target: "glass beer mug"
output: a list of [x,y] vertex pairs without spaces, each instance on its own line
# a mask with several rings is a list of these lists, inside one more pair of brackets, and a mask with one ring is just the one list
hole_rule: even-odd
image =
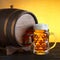
[[[48,53],[49,51],[49,50],[53,49],[56,45],[56,40],[53,46],[51,47],[49,47],[49,35],[51,35],[48,28],[47,24],[35,24],[34,27],[33,40],[33,45],[32,43],[33,47],[33,53],[37,55],[44,55]],[[53,33],[53,35],[54,35],[54,34]]]

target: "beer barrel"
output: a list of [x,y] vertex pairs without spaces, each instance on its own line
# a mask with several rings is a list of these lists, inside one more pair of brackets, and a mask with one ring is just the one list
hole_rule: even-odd
[[15,46],[20,46],[22,43],[22,37],[27,28],[32,27],[30,26],[34,26],[33,25],[38,23],[36,18],[35,15],[30,12],[24,10],[18,9],[0,9],[0,47],[5,47],[10,45]]

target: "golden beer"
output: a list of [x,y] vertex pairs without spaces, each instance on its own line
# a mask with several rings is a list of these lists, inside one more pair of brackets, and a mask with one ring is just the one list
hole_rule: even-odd
[[48,44],[49,39],[48,41],[49,36],[48,35],[48,31],[44,30],[35,30],[34,33],[34,38],[33,36],[34,40],[33,42],[34,46],[34,53],[39,54],[45,54],[45,52],[48,48],[49,47]]

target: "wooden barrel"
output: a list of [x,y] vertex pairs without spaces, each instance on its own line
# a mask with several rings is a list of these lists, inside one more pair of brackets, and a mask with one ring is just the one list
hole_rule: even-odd
[[38,23],[36,18],[35,15],[30,12],[24,11],[26,10],[14,9],[0,9],[0,47],[5,47],[10,45],[15,46],[20,46],[22,43],[22,37],[27,28],[31,27],[32,26],[37,23]]

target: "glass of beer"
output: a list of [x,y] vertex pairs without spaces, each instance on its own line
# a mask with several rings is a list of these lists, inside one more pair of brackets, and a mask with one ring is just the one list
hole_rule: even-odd
[[[35,24],[34,27],[33,40],[33,44],[32,42],[33,48],[33,53],[39,55],[44,55],[48,53],[49,51],[49,50],[53,49],[56,45],[56,41],[53,42],[55,42],[53,46],[51,48],[49,45],[49,37],[50,33],[48,27],[48,25],[46,24]],[[53,33],[53,35],[54,35],[54,34]]]

